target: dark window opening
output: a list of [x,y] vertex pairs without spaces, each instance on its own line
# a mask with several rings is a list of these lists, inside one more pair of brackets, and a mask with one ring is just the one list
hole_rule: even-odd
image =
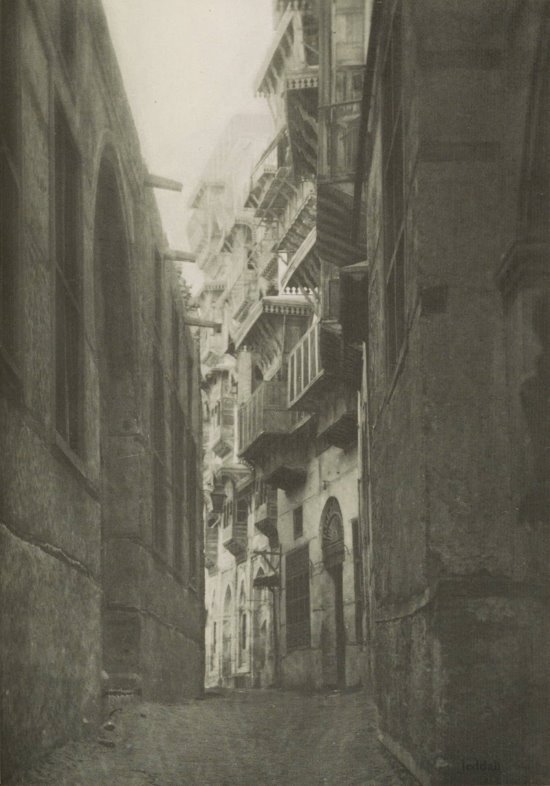
[[300,538],[303,534],[303,507],[299,506],[293,510],[293,529],[294,539]]
[[307,545],[286,555],[286,642],[288,651],[303,646],[310,646],[310,589],[309,566],[309,549]]
[[404,203],[404,173],[402,91],[402,70],[401,55],[402,45],[400,9],[394,14],[382,80],[382,129],[383,151],[383,200],[384,238],[386,265],[385,302],[386,310],[386,339],[388,371],[391,375],[396,367],[405,338],[405,252],[404,229],[405,210]]
[[240,611],[239,632],[239,664],[241,667],[244,663],[246,658],[246,652],[248,641],[247,618],[246,611]]
[[82,347],[83,319],[82,310],[82,279],[79,240],[79,199],[80,165],[79,155],[61,110],[57,107],[55,122],[55,292],[56,388],[56,428],[66,443],[77,453],[81,451],[81,443]]
[[236,522],[237,526],[242,527],[246,527],[248,522],[249,500],[248,495],[237,500],[236,513]]

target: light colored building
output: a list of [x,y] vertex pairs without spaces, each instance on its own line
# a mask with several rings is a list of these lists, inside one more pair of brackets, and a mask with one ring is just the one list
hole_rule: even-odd
[[271,119],[266,115],[246,115],[233,118],[212,156],[191,203],[194,210],[188,232],[205,279],[197,299],[201,318],[217,324],[215,329],[201,329],[201,358],[203,381],[206,603],[206,686],[271,685],[275,679],[274,632],[271,589],[258,586],[258,580],[272,572],[269,566],[272,559],[270,541],[255,525],[255,513],[259,500],[253,469],[242,461],[237,454],[236,431],[238,399],[247,393],[238,383],[237,361],[233,352],[232,334],[247,317],[252,305],[276,283],[277,262],[259,276],[257,259],[268,258],[269,234],[255,223],[254,211],[245,205],[249,195],[252,169],[273,133]]
[[[331,199],[319,184],[318,109],[320,85],[318,9],[311,3],[290,3],[275,12],[275,36],[257,80],[257,92],[267,99],[274,125],[270,141],[257,156],[245,191],[234,185],[236,167],[228,177],[207,175],[198,190],[196,226],[209,227],[211,243],[205,252],[197,239],[195,246],[207,278],[200,296],[201,316],[220,322],[220,332],[203,339],[206,411],[211,425],[204,481],[211,501],[206,539],[210,569],[207,579],[207,684],[265,684],[271,679],[288,686],[343,686],[361,683],[364,626],[363,573],[358,501],[357,414],[362,352],[344,345],[338,311],[339,273],[320,256],[317,223],[319,195]],[[347,102],[338,116],[342,129],[332,166],[351,165],[359,114],[357,102],[348,102],[363,56],[363,37],[342,50],[346,66],[339,98]],[[212,232],[232,206],[233,216],[218,233]],[[339,28],[355,30],[356,10]],[[269,663],[265,678],[258,663]],[[252,636],[244,635],[252,620]],[[189,235],[199,238],[192,226]]]
[[[239,354],[240,379],[246,375],[248,363],[263,381],[239,410],[239,454],[252,463],[264,483],[277,490],[277,533],[282,553],[280,612],[282,684],[314,687],[356,685],[362,681],[364,618],[362,553],[358,500],[357,414],[362,352],[343,343],[339,314],[339,273],[329,262],[330,227],[320,231],[320,215],[334,223],[346,209],[354,188],[342,189],[342,183],[353,171],[364,55],[365,28],[363,3],[347,3],[336,16],[336,26],[329,25],[317,3],[275,3],[275,38],[257,79],[257,91],[266,97],[277,127],[277,165],[263,191],[256,195],[256,220],[273,228],[275,249],[285,263],[278,297],[264,299],[255,307],[254,316],[235,336],[236,349],[246,345],[251,361]],[[346,253],[346,245],[335,240],[338,253]],[[332,43],[337,59],[325,57]],[[334,28],[337,41],[324,41]],[[329,62],[338,62],[338,70],[331,69]]]

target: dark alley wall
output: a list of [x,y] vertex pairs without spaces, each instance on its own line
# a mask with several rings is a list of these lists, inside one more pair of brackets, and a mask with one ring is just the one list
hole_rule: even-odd
[[2,23],[1,56],[14,67],[2,72],[2,139],[8,154],[3,153],[2,220],[14,242],[2,258],[3,316],[0,329],[0,589],[2,597],[0,651],[2,703],[1,758],[4,778],[45,749],[84,732],[99,715],[102,696],[126,692],[175,701],[203,690],[203,589],[200,460],[201,430],[196,345],[185,325],[177,272],[163,255],[166,246],[153,194],[144,184],[146,171],[100,2],[7,2],[1,3]]

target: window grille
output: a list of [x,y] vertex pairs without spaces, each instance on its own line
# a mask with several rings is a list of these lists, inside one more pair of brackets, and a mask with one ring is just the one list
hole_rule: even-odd
[[288,651],[303,646],[310,646],[310,589],[309,566],[309,549],[307,545],[286,555],[286,642]]

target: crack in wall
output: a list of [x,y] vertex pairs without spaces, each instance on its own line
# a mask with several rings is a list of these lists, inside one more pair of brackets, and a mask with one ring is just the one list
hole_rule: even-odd
[[16,530],[4,522],[0,522],[0,529],[20,541],[26,544],[39,549],[46,554],[61,562],[69,568],[78,572],[89,580],[99,589],[102,589],[99,580],[87,566],[61,548],[28,533],[23,533]]
[[202,636],[195,637],[190,633],[174,624],[162,619],[157,613],[149,609],[143,609],[139,607],[120,603],[112,603],[108,605],[107,609],[111,611],[119,611],[136,613],[143,617],[149,617],[163,627],[182,636],[186,639],[200,646],[202,642]]

